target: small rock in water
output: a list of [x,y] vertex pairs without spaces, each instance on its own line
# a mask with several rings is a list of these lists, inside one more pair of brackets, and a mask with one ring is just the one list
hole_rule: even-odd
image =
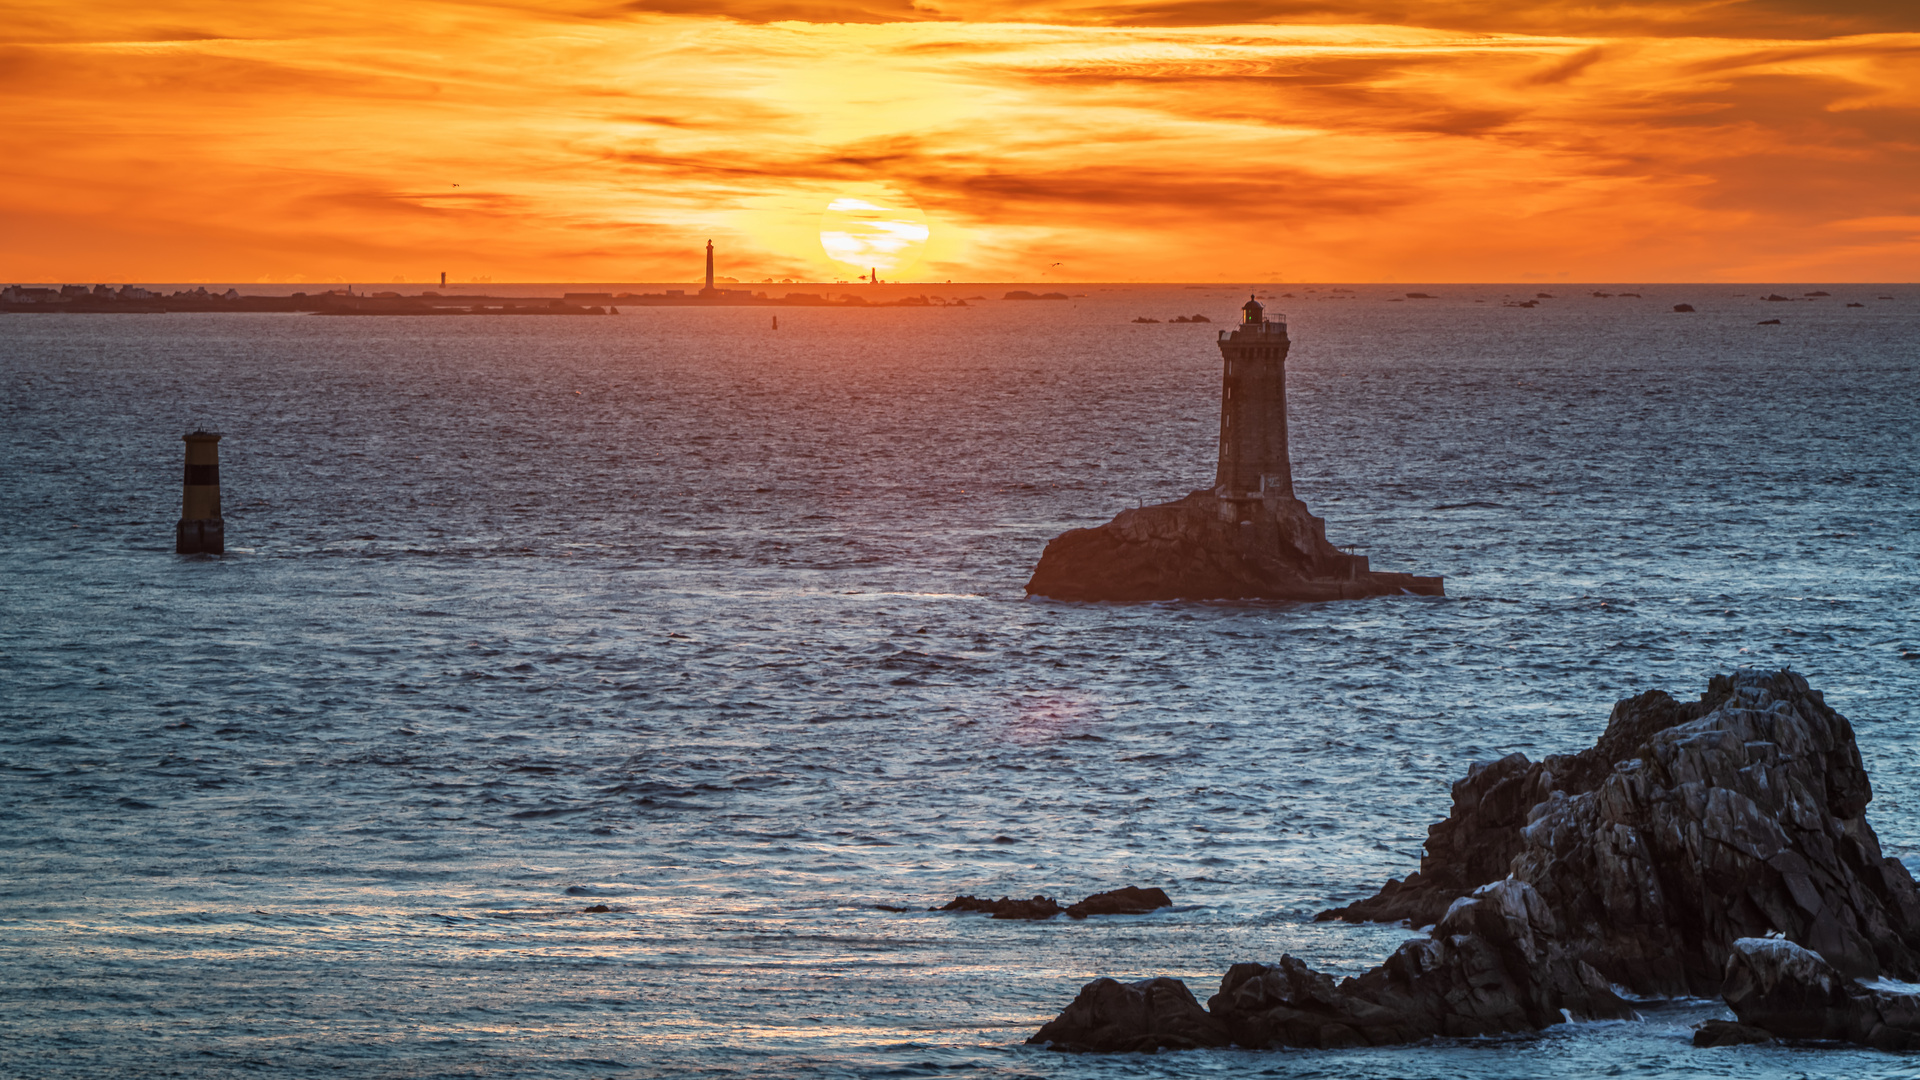
[[1172,901],[1164,891],[1158,888],[1143,888],[1127,886],[1117,890],[1095,894],[1065,908],[1067,916],[1076,919],[1084,919],[1091,915],[1128,914],[1141,914],[1172,905]]
[[1771,1042],[1774,1037],[1766,1030],[1737,1022],[1720,1020],[1708,1020],[1696,1027],[1692,1040],[1694,1046],[1700,1048],[1710,1048]]
[[988,900],[968,895],[957,897],[944,906],[928,910],[989,913],[994,919],[1021,920],[1043,920],[1053,918],[1064,910],[1053,898],[1037,895],[1029,900],[1016,900],[1004,896],[998,900]]
[[[1160,888],[1142,888],[1130,885],[1117,890],[1095,894],[1064,908],[1051,898],[1039,894],[1028,900],[1017,900],[1004,896],[995,901],[968,895],[959,896],[945,905],[927,910],[986,913],[997,919],[1045,920],[1063,912],[1075,919],[1084,919],[1091,915],[1144,914],[1173,904],[1168,894]],[[904,910],[880,906],[885,910]]]
[[1161,1049],[1191,1049],[1227,1046],[1231,1040],[1225,1025],[1200,1005],[1182,981],[1167,976],[1126,983],[1103,977],[1087,984],[1061,1014],[1028,1039],[1028,1044],[1050,1044],[1051,1049],[1070,1052],[1155,1052]]
[[1677,313],[1692,313],[1696,310],[1691,304],[1682,304],[1674,305],[1672,310]]
[[1785,1038],[1847,1041],[1893,1051],[1920,1049],[1920,995],[1876,990],[1848,978],[1816,952],[1782,939],[1748,938],[1737,941],[1727,966],[1723,996],[1744,1027]]

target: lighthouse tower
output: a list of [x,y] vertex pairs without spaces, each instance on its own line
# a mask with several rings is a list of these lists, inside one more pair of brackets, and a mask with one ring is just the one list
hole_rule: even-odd
[[1270,319],[1254,297],[1242,307],[1242,322],[1231,331],[1221,331],[1217,341],[1224,361],[1218,464],[1214,492],[1225,501],[1294,497],[1289,456],[1284,364],[1290,347],[1284,316]]
[[176,527],[176,552],[182,554],[224,554],[224,525],[221,513],[218,449],[220,434],[197,429],[184,436],[185,452],[182,515]]
[[1320,601],[1400,594],[1445,595],[1442,578],[1372,570],[1367,556],[1341,550],[1326,539],[1326,523],[1294,495],[1290,465],[1285,370],[1290,345],[1285,317],[1270,317],[1256,298],[1249,298],[1238,325],[1216,336],[1223,360],[1217,483],[1178,500],[1125,510],[1105,526],[1069,530],[1049,542],[1027,586],[1028,594],[1075,601],[1131,601],[1197,599]]

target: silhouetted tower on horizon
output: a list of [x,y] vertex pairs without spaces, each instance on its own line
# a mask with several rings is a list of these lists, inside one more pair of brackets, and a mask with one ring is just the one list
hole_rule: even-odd
[[1284,315],[1270,320],[1256,298],[1251,298],[1242,308],[1242,322],[1232,331],[1220,331],[1217,341],[1224,361],[1218,463],[1215,490],[1222,498],[1294,497],[1289,457],[1284,364],[1290,347]]
[[706,245],[706,265],[704,294],[712,294],[715,288],[714,275],[714,246],[710,239]]

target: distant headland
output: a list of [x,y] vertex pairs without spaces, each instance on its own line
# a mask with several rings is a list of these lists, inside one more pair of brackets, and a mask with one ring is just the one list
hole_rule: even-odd
[[[968,307],[967,300],[917,294],[883,301],[852,293],[792,292],[776,297],[764,291],[715,287],[713,244],[707,242],[705,286],[695,291],[671,289],[658,293],[569,292],[557,297],[500,297],[483,294],[445,294],[431,290],[408,296],[395,291],[356,291],[352,285],[316,293],[296,292],[289,296],[243,295],[233,288],[213,293],[204,287],[163,293],[132,285],[64,285],[57,287],[8,286],[0,290],[0,312],[39,313],[295,312],[328,315],[567,315],[590,316],[618,314],[618,307],[701,306],[839,307],[844,308],[910,307]],[[881,284],[876,271],[870,283]]]
[[143,314],[201,312],[284,312],[329,315],[617,315],[621,306],[744,306],[853,308],[969,306],[966,300],[918,295],[873,301],[859,295],[791,292],[779,297],[745,290],[717,290],[719,297],[671,290],[659,294],[567,293],[558,297],[501,297],[482,294],[446,294],[430,291],[408,296],[394,291],[364,292],[346,288],[287,296],[242,295],[235,289],[212,293],[203,287],[166,294],[135,287],[69,285],[57,288],[8,287],[0,290],[0,313],[94,313]]

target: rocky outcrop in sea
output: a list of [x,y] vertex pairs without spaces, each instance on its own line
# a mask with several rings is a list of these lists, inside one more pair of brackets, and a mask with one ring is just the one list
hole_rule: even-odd
[[1324,521],[1309,512],[1304,502],[1290,497],[1227,499],[1203,489],[1176,501],[1127,510],[1100,527],[1069,530],[1048,543],[1026,589],[1029,594],[1070,601],[1263,600],[1320,601],[1406,594],[1443,595],[1441,578],[1369,570],[1367,556],[1345,554],[1326,540]]
[[967,895],[958,896],[943,906],[927,909],[931,911],[985,913],[995,919],[1043,921],[1063,913],[1075,920],[1083,920],[1092,915],[1145,914],[1173,904],[1165,890],[1128,885],[1116,890],[1093,894],[1071,905],[1062,906],[1053,898],[1037,895],[1028,900],[1019,900],[1004,896],[997,900]]
[[[1615,988],[1636,996],[1718,995],[1724,990],[1743,1026],[1805,1038],[1793,1001],[1825,993],[1824,1036],[1893,1046],[1891,1031],[1911,1031],[1901,1003],[1860,989],[1854,980],[1920,980],[1920,891],[1901,863],[1885,856],[1864,814],[1872,793],[1850,724],[1797,674],[1741,671],[1713,678],[1699,702],[1680,703],[1657,691],[1618,703],[1602,738],[1590,750],[1533,763],[1518,755],[1476,766],[1455,786],[1453,813],[1433,829],[1420,872],[1326,918],[1409,920],[1432,929],[1362,976],[1336,981],[1287,956],[1272,964],[1235,964],[1205,1011],[1211,1026],[1183,1013],[1170,987],[1096,981],[1030,1041],[1095,1051],[1166,1035],[1158,1045],[1325,1046],[1399,1043],[1423,1038],[1535,1030],[1565,1020],[1631,1016]],[[1118,1039],[1111,1018],[1139,1010],[1148,1027]],[[1832,978],[1822,985],[1808,963],[1779,961],[1789,944],[1819,962]],[[1148,994],[1152,1008],[1129,1003]]]

